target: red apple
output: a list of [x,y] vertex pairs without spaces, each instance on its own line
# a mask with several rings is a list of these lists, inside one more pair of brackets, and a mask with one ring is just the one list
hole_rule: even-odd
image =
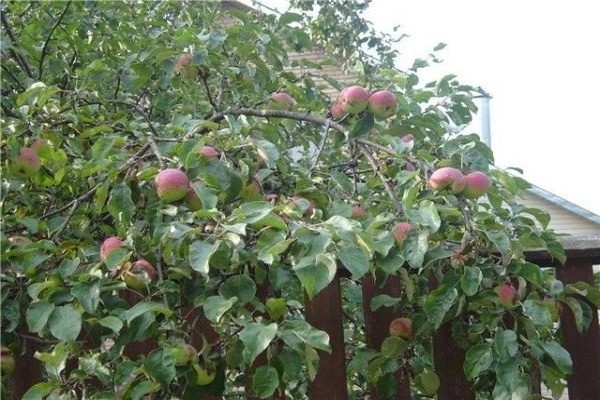
[[186,174],[181,170],[172,168],[168,168],[159,172],[155,178],[155,183],[158,196],[164,201],[168,203],[182,199],[187,193],[189,185],[189,180]]
[[453,193],[459,193],[464,189],[465,185],[464,177],[461,171],[455,168],[451,167],[442,167],[433,172],[429,180],[429,183],[432,188],[436,190],[441,190],[445,188],[450,188]]
[[141,292],[146,290],[149,283],[154,279],[156,275],[156,271],[153,265],[144,259],[140,259],[132,263],[128,271],[123,272],[123,279],[127,286],[133,289]]
[[184,197],[184,201],[190,210],[194,211],[198,210],[202,208],[202,202],[192,187],[189,187]]
[[404,317],[400,317],[394,319],[389,325],[389,332],[391,336],[397,336],[405,339],[409,339],[413,337],[412,324],[412,319]]
[[103,262],[105,262],[110,252],[113,250],[121,247],[122,243],[121,239],[117,237],[113,236],[105,239],[102,244],[100,250],[100,257]]
[[330,114],[332,118],[336,119],[340,119],[346,115],[346,113],[343,108],[341,104],[337,103],[335,103],[330,109]]
[[192,56],[188,53],[185,53],[179,57],[176,62],[174,66],[174,69],[175,73],[179,73],[186,68],[190,64],[192,60]]
[[381,119],[385,119],[391,117],[396,113],[397,105],[397,99],[395,95],[391,92],[387,90],[379,90],[370,95],[368,99],[368,110],[373,114],[375,118]]
[[501,305],[506,306],[512,306],[517,298],[517,294],[518,292],[516,288],[510,283],[506,283],[502,285],[495,288],[495,291],[499,297],[499,301]]
[[211,146],[205,145],[206,146],[202,146],[199,150],[199,152],[202,158],[206,160],[213,159],[217,158],[220,154],[218,150]]
[[345,88],[341,91],[339,95],[338,102],[341,106],[343,111],[347,113],[353,114],[357,114],[365,110],[368,104],[369,98],[369,92],[364,88],[360,86],[351,86]]
[[486,193],[490,188],[492,183],[488,175],[484,173],[479,171],[475,171],[468,174],[464,177],[465,187],[462,193],[465,197],[473,199],[480,197]]
[[293,196],[289,198],[289,200],[299,207],[303,207],[302,203],[308,202],[307,203],[306,208],[304,212],[305,215],[312,215],[313,212],[315,207],[314,203],[312,201],[308,200],[301,196]]
[[19,154],[13,161],[12,165],[14,173],[18,176],[23,178],[32,176],[40,169],[41,163],[38,155],[34,149],[27,147],[21,147]]
[[402,142],[407,143],[413,141],[414,141],[414,137],[411,133],[405,135],[400,138]]
[[361,204],[354,204],[352,207],[352,215],[351,213],[352,218],[358,219],[362,219],[366,217],[367,214],[365,210],[362,206]]
[[411,224],[407,222],[400,222],[395,224],[392,230],[393,235],[396,243],[397,245],[401,245],[403,243],[407,236],[408,232],[412,230],[413,228],[412,224]]
[[296,108],[296,101],[292,96],[287,93],[283,92],[278,92],[271,95],[271,108],[278,110],[292,110]]

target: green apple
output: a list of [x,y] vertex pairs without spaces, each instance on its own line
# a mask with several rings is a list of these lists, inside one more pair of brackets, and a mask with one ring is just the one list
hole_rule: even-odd
[[10,375],[14,371],[15,367],[15,359],[13,354],[11,350],[5,346],[0,347],[0,371],[2,376]]
[[193,367],[196,371],[197,375],[197,379],[196,384],[203,386],[208,385],[213,382],[216,376],[216,369],[213,363],[202,366],[196,362]]

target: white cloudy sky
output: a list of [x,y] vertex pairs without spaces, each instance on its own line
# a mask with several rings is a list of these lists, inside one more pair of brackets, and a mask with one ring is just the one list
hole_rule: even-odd
[[[600,215],[600,116],[600,57],[598,53],[600,30],[594,1],[522,0],[485,1],[477,0],[373,0],[367,16],[379,31],[391,32],[394,25],[401,25],[400,31],[411,36],[399,43],[398,48],[402,54],[399,67],[409,66],[415,57],[425,57],[437,43],[444,42],[448,45],[440,54],[445,62],[431,69],[427,77],[438,78],[450,72],[458,75],[461,82],[484,87],[493,97],[490,103],[492,146],[498,165],[502,167],[514,166],[523,169],[525,178],[537,185],[595,213]],[[287,9],[287,0],[260,0],[262,4],[283,11]],[[253,0],[243,0],[249,5]]]

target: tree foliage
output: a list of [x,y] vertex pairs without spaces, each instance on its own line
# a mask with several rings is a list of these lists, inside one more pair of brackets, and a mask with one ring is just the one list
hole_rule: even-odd
[[[343,282],[345,321],[352,398],[363,398],[374,386],[383,393],[393,392],[392,373],[400,367],[411,371],[414,392],[426,393],[432,377],[431,334],[443,324],[450,322],[454,336],[467,351],[464,372],[477,391],[501,398],[530,391],[527,371],[540,367],[544,382],[558,393],[571,367],[570,357],[559,343],[556,323],[559,300],[573,309],[581,330],[590,322],[590,308],[572,296],[589,288],[564,288],[550,272],[524,260],[525,248],[544,247],[561,260],[564,256],[543,211],[519,205],[517,195],[529,185],[522,179],[493,167],[492,152],[473,134],[455,134],[473,118],[475,89],[447,76],[424,85],[418,79],[419,62],[408,72],[389,68],[395,55],[383,41],[365,39],[369,25],[345,2],[321,2],[320,15],[303,13],[314,4],[280,15],[260,15],[210,2],[100,2],[96,1],[40,2],[7,1],[2,4],[2,344],[18,355],[25,339],[37,338],[44,348],[35,357],[44,364],[44,379],[29,390],[28,399],[60,394],[65,398],[197,398],[203,394],[266,398],[278,393],[302,399],[318,368],[318,351],[330,351],[329,336],[305,320],[305,304],[329,284],[341,267],[349,271]],[[316,42],[327,48],[332,16],[339,14],[363,25],[344,45],[350,66],[373,47],[386,61],[363,69],[356,82],[374,90],[384,88],[396,93],[399,104],[394,118],[376,121],[368,111],[336,121],[327,113],[332,103],[317,72],[293,73],[289,52],[307,50]],[[366,348],[360,284],[368,274],[380,285],[390,276],[401,276],[401,297],[377,296],[369,306],[373,309],[384,307],[413,319],[414,339],[390,338],[381,349]],[[489,173],[494,184],[482,202],[446,190],[435,191],[427,184],[432,171],[443,166]],[[189,178],[194,202],[160,200],[154,177],[164,168],[182,169]],[[16,168],[22,147],[34,148],[42,164],[30,174]],[[494,288],[509,281],[518,289],[518,300],[503,305]],[[283,90],[295,98],[295,110],[277,108],[270,95]],[[413,225],[403,243],[396,244],[391,228],[400,220]],[[123,242],[102,260],[99,249],[106,238],[115,236]],[[155,272],[134,274],[134,261],[142,259],[152,264]],[[204,145],[218,150],[217,158],[201,153]],[[188,360],[184,342],[196,347]],[[360,203],[365,215],[352,211]],[[409,133],[414,141],[400,140]]]

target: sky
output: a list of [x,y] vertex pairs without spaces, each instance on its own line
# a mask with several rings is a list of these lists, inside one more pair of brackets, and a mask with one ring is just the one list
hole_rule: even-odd
[[[461,0],[373,0],[365,16],[378,31],[391,33],[394,26],[400,25],[399,32],[410,36],[396,44],[400,54],[398,67],[405,70],[416,57],[425,58],[437,43],[442,42],[448,46],[437,55],[443,62],[425,70],[425,81],[440,78],[448,73],[456,74],[460,82],[481,87],[493,96],[490,102],[491,144],[498,167],[518,167],[524,171],[524,177],[532,183],[588,210],[600,215],[600,59],[598,53],[600,34],[595,2],[587,0],[560,1],[556,0],[505,0],[501,1]],[[262,4],[283,12],[287,9],[287,0],[260,0]],[[242,0],[247,4],[252,5],[252,0]],[[474,125],[473,130],[480,131],[479,126]]]

